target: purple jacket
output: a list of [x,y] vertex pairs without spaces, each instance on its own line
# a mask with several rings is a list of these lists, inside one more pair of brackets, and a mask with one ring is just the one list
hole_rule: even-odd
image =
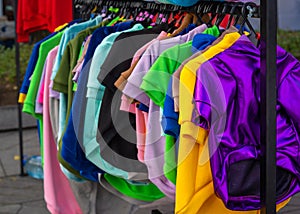
[[[258,48],[254,46],[246,36],[242,36],[235,44],[202,65],[197,71],[197,78],[194,95],[196,109],[194,113],[193,122],[202,127],[210,130],[208,144],[209,142],[213,180],[216,193],[224,202],[227,208],[234,210],[249,210],[260,209],[260,119],[259,115],[260,95],[260,53]],[[277,134],[277,203],[280,203],[300,191],[300,155],[299,151],[300,111],[296,110],[300,103],[300,63],[290,54],[281,48],[277,47]]]

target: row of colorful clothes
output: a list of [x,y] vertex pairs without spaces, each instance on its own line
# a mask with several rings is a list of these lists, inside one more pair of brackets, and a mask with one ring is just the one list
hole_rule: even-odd
[[[83,22],[75,20],[66,27],[35,44],[22,86],[19,102],[24,103],[23,111],[32,115],[39,120],[41,151],[43,158],[45,199],[49,210],[53,213],[87,213],[82,202],[84,196],[78,196],[85,181],[97,183],[116,196],[130,203],[155,208],[161,206],[168,206],[171,213],[260,213],[260,174],[259,115],[260,55],[259,48],[254,45],[246,35],[240,35],[235,27],[221,30],[216,26],[199,25],[191,24],[171,34],[166,32],[171,29],[165,24],[148,27],[134,21],[120,21],[120,17],[110,20],[98,16],[91,20]],[[278,73],[277,129],[277,210],[286,205],[291,197],[300,190],[299,181],[299,142],[298,138],[300,114],[294,111],[299,95],[299,62],[290,54],[278,47],[277,52]],[[87,201],[96,200],[91,194]]]

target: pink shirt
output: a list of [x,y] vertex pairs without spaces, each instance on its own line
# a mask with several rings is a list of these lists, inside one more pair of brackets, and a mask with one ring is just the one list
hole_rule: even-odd
[[[53,134],[52,129],[49,111],[49,87],[44,87],[43,108],[43,120],[44,124],[43,128],[44,136],[44,196],[47,206],[48,210],[53,214],[81,214],[82,212],[80,207],[74,195],[71,187],[68,180],[62,172],[60,168],[59,163],[57,157],[57,149]],[[46,60],[45,67],[46,67],[45,80],[44,84],[47,86],[50,84],[50,79],[55,58],[57,53],[58,46],[50,51]]]

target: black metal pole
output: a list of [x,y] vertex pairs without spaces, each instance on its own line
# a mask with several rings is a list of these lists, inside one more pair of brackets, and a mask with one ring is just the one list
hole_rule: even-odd
[[[22,116],[22,108],[21,104],[17,101],[18,105],[18,126],[19,138],[20,166],[20,176],[25,176],[26,174],[24,173],[23,154],[23,143]],[[16,70],[16,74],[18,93],[20,90],[20,82],[21,78],[20,71],[20,49],[19,44],[17,41],[17,33],[15,33],[15,56]],[[14,3],[14,14],[15,28],[15,32],[17,32],[16,28],[17,24],[17,16],[18,0],[15,0]]]
[[277,0],[261,0],[261,81],[260,86],[261,108],[261,128],[260,126],[262,160],[261,161],[261,194],[262,214],[276,214],[276,101],[277,97],[276,80],[276,56],[277,34]]

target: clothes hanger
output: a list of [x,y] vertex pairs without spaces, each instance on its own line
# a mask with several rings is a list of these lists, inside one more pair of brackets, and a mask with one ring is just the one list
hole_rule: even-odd
[[174,25],[175,30],[173,32],[170,36],[174,37],[175,36],[188,26],[189,24],[193,23],[193,15],[190,13],[184,12],[182,16],[180,18]]
[[216,22],[215,20],[215,25],[219,28],[220,25],[224,19],[227,13],[227,11],[229,7],[229,5],[225,3],[221,5],[220,3],[217,7],[217,12],[216,10],[217,15]]
[[[177,24],[178,20],[180,20],[184,15],[185,14],[180,11],[176,10],[176,8],[175,8],[174,7],[174,11],[178,11],[174,16],[174,12],[171,12],[169,17],[168,24],[170,26],[168,30],[167,29],[167,33],[172,33],[176,30],[178,23]],[[176,7],[176,4],[175,6]]]
[[204,12],[207,6],[205,5],[207,4],[202,4],[198,5],[195,11],[196,11],[195,15],[197,16],[198,22],[198,23],[203,24],[205,23],[203,19],[202,18],[205,13],[206,12]]
[[250,32],[249,33],[248,37],[254,45],[258,46],[258,38],[255,30],[250,22],[248,18],[251,17],[252,14],[249,13],[250,8],[256,8],[256,6],[255,4],[251,2],[248,2],[243,5],[241,13],[242,21],[241,25],[240,26],[239,32],[242,36],[244,33],[244,27],[246,26],[248,27]]
[[207,7],[207,11],[204,12],[207,13],[211,13],[211,17],[208,22],[207,25],[208,27],[212,27],[213,26],[212,22],[217,16],[218,15],[217,12],[216,12],[219,6],[219,3],[211,2],[211,4]]
[[229,14],[230,14],[227,25],[226,24],[226,29],[230,29],[228,28],[233,24],[231,24],[235,15],[236,7],[237,9],[237,4],[233,4],[230,9]]

